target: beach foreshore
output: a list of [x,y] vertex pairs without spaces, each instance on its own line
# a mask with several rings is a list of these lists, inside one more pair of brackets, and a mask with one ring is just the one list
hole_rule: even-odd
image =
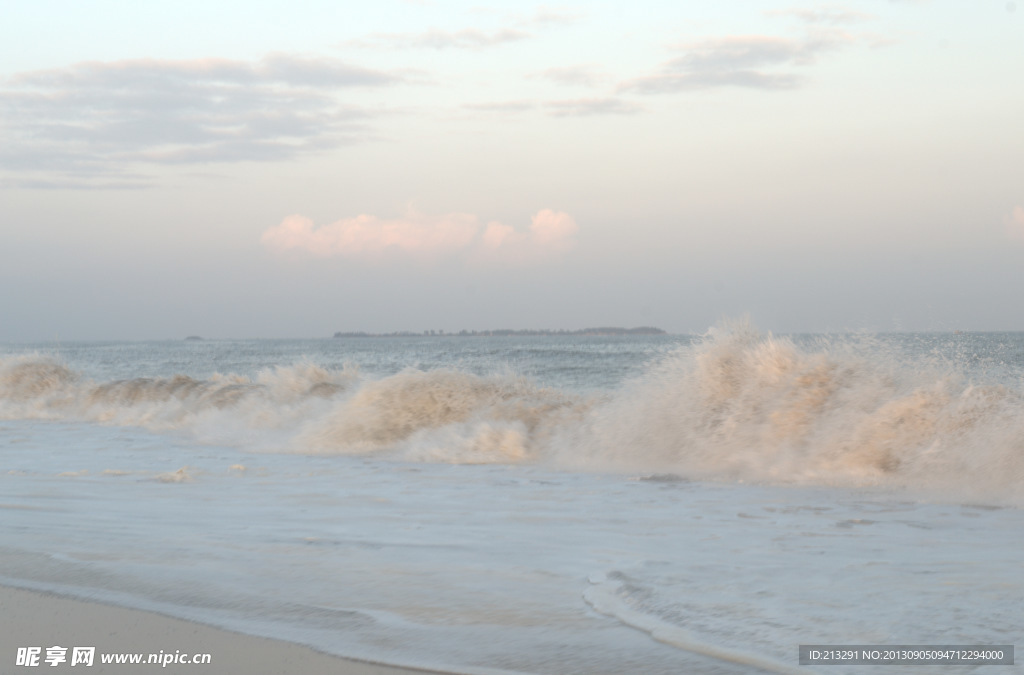
[[[39,648],[37,665],[51,672],[50,663],[46,660],[52,648],[67,660],[56,663],[61,670],[74,668],[91,674],[176,673],[214,674],[289,675],[296,672],[305,675],[409,675],[438,672],[394,667],[335,657],[299,644],[241,634],[181,619],[53,594],[0,586],[0,672],[34,672],[30,664],[18,665],[20,648],[23,660],[30,657],[24,648]],[[75,647],[95,648],[91,667],[85,668],[84,661],[71,666]],[[137,655],[141,655],[142,664],[101,663],[103,655]],[[152,653],[159,663],[146,663]],[[189,663],[195,657],[200,663]]]

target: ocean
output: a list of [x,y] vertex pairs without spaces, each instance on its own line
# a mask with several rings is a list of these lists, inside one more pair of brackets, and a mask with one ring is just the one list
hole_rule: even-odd
[[[152,610],[256,635],[284,638],[339,655],[465,673],[667,673],[812,672],[796,665],[798,644],[1013,644],[1024,630],[1024,575],[1020,575],[1024,514],[1024,333],[773,336],[738,321],[696,336],[433,337],[0,344],[0,583]],[[972,667],[944,667],[943,672],[973,672]],[[829,665],[828,673],[861,671]]]

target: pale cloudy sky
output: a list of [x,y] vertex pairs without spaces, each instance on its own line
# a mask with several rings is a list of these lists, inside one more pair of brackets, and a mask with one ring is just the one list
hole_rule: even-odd
[[673,332],[701,331],[721,318],[749,314],[758,326],[777,331],[872,330],[1024,330],[1024,6],[1004,0],[865,0],[838,4],[792,1],[530,3],[426,0],[246,2],[0,1],[0,342],[51,338],[325,337],[337,330],[379,331],[658,325]]

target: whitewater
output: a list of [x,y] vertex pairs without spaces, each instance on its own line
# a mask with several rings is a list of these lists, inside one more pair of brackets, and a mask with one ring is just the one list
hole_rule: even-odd
[[339,655],[461,673],[810,672],[796,663],[798,644],[1013,644],[1024,626],[1020,544],[1024,523],[1024,333],[772,336],[740,322],[721,325],[702,336],[353,338],[329,340],[234,340],[0,345],[0,583],[67,593],[306,644]]

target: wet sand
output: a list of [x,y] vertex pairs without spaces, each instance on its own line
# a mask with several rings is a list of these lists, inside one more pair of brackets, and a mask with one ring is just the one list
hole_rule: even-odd
[[[16,667],[18,647],[42,647],[38,666],[49,672],[52,667],[45,661],[48,647],[67,647],[66,661],[58,665],[54,672],[79,672],[96,674],[171,673],[278,675],[300,673],[304,675],[409,675],[435,672],[399,668],[338,658],[298,644],[241,634],[167,616],[51,594],[0,586],[0,672],[33,672],[30,668]],[[210,654],[210,664],[144,664],[100,664],[102,653],[142,653],[144,662],[149,654],[179,652],[187,655]],[[96,647],[94,666],[87,668],[80,665],[71,666],[71,647]]]

